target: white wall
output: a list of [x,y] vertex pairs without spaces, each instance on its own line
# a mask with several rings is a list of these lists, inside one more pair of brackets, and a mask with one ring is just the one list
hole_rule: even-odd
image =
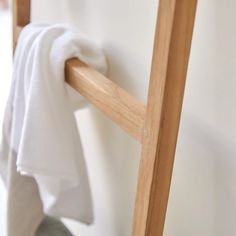
[[[177,148],[176,159],[165,231],[165,236],[236,236],[236,224],[234,223],[236,215],[236,162],[235,158],[236,150],[236,140],[235,136],[236,124],[236,112],[234,108],[236,93],[236,59],[236,30],[234,26],[236,4],[235,0],[199,0],[198,9],[183,112],[179,139]],[[150,70],[150,66],[157,1],[135,0],[121,0],[117,1],[103,0],[43,0],[39,1],[33,0],[33,15],[34,21],[53,22],[64,21],[74,23],[91,38],[103,46],[108,58],[110,68],[109,77],[141,100],[145,101]],[[109,120],[93,107],[78,113],[78,122],[85,149],[94,199],[95,215],[96,219],[95,224],[89,227],[73,222],[69,223],[75,235],[94,236],[127,236],[131,234],[131,224],[138,164],[140,152],[139,145],[120,130]]]

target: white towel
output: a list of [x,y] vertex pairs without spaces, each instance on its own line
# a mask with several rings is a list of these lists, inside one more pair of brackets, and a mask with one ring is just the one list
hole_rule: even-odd
[[[8,105],[5,123],[5,139],[3,143],[6,146],[10,142],[10,152],[16,153],[16,163],[17,171],[24,175],[33,177],[37,182],[44,213],[52,216],[61,217],[68,217],[86,223],[92,223],[93,219],[93,213],[89,185],[86,168],[81,145],[74,114],[75,109],[82,107],[84,103],[84,99],[64,82],[64,65],[66,60],[73,57],[76,57],[103,73],[106,73],[106,60],[102,51],[74,28],[61,24],[51,26],[31,24],[24,28],[19,39],[15,55],[12,87]],[[0,157],[2,162],[6,161],[6,148],[2,147],[4,151]]]

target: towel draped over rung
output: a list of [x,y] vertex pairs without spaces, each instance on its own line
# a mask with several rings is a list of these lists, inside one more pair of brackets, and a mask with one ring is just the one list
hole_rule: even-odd
[[[149,86],[147,105],[144,105],[123,89],[93,69],[75,59],[67,61],[66,66],[65,80],[92,103],[111,118],[122,128],[142,144],[142,155],[140,163],[133,223],[133,236],[162,236],[163,232],[171,179],[177,138],[182,105],[188,62],[195,16],[197,0],[159,0],[158,15],[156,26],[156,30],[153,53],[151,75]],[[21,28],[30,21],[30,0],[14,0],[14,45],[15,45]]]

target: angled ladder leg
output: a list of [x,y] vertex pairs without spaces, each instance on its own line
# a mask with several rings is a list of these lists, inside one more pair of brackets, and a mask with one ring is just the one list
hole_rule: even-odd
[[12,1],[13,23],[13,49],[15,49],[17,41],[21,28],[28,24],[30,21],[30,5],[31,1],[29,0],[14,0]]
[[142,155],[140,164],[134,216],[133,229],[133,236],[163,236],[163,231],[170,185],[176,144],[184,90],[189,55],[196,8],[196,0],[160,0],[153,55],[151,75],[149,90],[146,119],[143,133],[142,146]]

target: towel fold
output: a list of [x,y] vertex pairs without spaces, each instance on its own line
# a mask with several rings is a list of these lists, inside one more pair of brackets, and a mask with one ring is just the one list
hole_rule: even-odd
[[[23,29],[18,42],[14,60],[13,81],[5,116],[3,138],[0,156],[0,160],[2,164],[1,172],[4,178],[8,177],[9,181],[8,185],[9,193],[17,186],[17,181],[21,183],[21,188],[17,191],[22,191],[26,188],[33,193],[34,199],[27,204],[34,203],[20,215],[14,217],[24,218],[24,214],[31,215],[36,219],[42,219],[42,211],[48,215],[58,217],[68,217],[89,224],[93,222],[93,213],[91,196],[85,162],[74,114],[75,110],[83,107],[85,101],[80,95],[64,82],[64,66],[67,59],[75,57],[101,72],[106,74],[106,60],[102,51],[82,34],[72,27],[64,24],[46,25],[30,24]],[[18,193],[14,191],[15,195],[13,201],[18,204],[22,204],[23,199],[18,199]],[[12,184],[10,176],[17,176]],[[21,175],[14,173],[16,167]],[[10,166],[8,173],[6,171],[6,165]],[[9,208],[11,208],[11,201],[9,201]],[[8,200],[12,198],[11,193]]]

